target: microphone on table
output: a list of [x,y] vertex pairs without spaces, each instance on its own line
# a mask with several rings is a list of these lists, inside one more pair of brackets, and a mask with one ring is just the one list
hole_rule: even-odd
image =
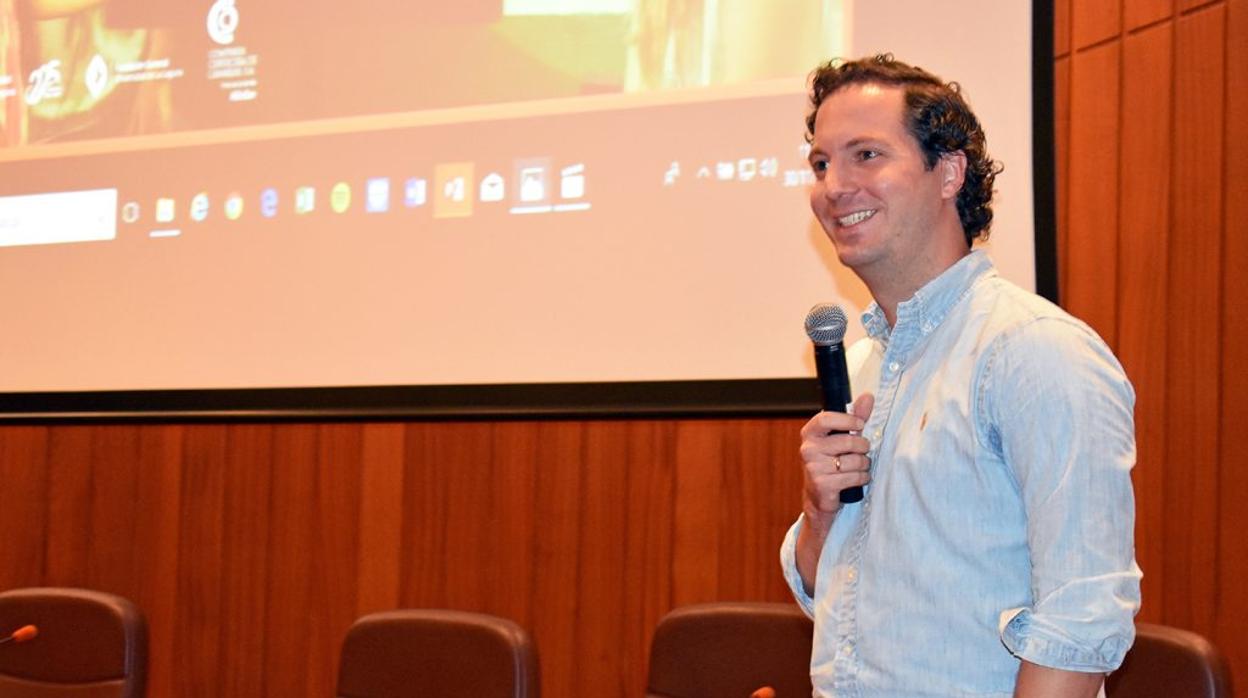
[[0,644],[11,642],[20,643],[28,641],[34,638],[38,635],[38,630],[36,626],[28,624],[21,627],[14,631],[9,635],[0,639]]
[[[847,413],[852,403],[852,397],[843,342],[847,326],[846,314],[838,304],[820,304],[813,307],[806,316],[805,327],[808,336],[814,344],[814,357],[822,401],[824,411]],[[864,494],[861,485],[839,491],[839,498],[842,503],[855,503],[863,500]]]

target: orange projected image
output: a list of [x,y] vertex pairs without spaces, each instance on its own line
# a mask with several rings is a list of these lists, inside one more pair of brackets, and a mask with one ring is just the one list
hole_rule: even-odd
[[0,5],[0,94],[5,147],[129,136],[587,96],[742,84],[803,75],[831,47],[838,46],[841,24],[825,3],[676,0],[474,0],[456,3],[361,0],[354,2],[225,0],[197,3],[151,3],[138,0],[5,0]]
[[50,392],[187,391],[250,389],[389,386],[452,387],[800,379],[814,372],[801,319],[815,302],[840,302],[852,318],[870,302],[864,288],[838,264],[809,208],[810,168],[805,151],[806,74],[832,56],[886,50],[960,81],[987,127],[993,156],[1005,162],[990,250],[1005,275],[1033,288],[1030,99],[1029,13],[1015,3],[966,0],[968,12],[997,29],[967,41],[958,14],[923,0],[467,0],[463,2],[236,0],[0,0],[0,164],[5,170],[0,211],[0,325],[7,329],[0,356],[0,397]]

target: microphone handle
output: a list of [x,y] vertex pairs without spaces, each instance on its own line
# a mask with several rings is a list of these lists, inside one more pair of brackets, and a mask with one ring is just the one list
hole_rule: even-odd
[[[846,413],[852,403],[852,397],[843,342],[828,345],[816,344],[814,348],[816,369],[819,383],[823,410]],[[842,503],[846,504],[860,502],[865,495],[860,485],[839,491],[839,498]]]

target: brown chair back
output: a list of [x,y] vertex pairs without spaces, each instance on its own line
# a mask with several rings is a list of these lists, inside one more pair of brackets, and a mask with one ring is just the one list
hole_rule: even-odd
[[424,698],[538,698],[538,670],[536,649],[527,633],[514,622],[489,615],[449,610],[398,610],[365,615],[354,623],[345,638],[340,659],[337,695],[341,698],[395,698],[417,696]]
[[1207,640],[1194,632],[1161,625],[1138,623],[1136,641],[1119,669],[1109,675],[1106,684],[1106,695],[1111,698],[1227,698],[1231,697],[1229,673],[1221,656]]
[[662,619],[655,630],[650,655],[647,698],[746,698],[763,686],[774,688],[776,698],[808,698],[812,693],[810,670],[813,624],[795,605],[784,603],[723,602],[677,608]]
[[0,698],[139,698],[144,695],[146,675],[147,633],[143,616],[131,602],[119,596],[97,591],[66,588],[26,588],[0,593],[0,635],[7,636],[19,627],[32,623],[38,630],[37,636],[26,642],[0,644]]

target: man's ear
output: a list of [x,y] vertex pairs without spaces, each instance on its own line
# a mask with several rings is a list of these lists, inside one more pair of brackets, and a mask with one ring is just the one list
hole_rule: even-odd
[[942,186],[941,193],[943,198],[947,199],[956,198],[961,189],[964,182],[967,159],[965,153],[960,150],[941,155],[937,165],[942,178]]

